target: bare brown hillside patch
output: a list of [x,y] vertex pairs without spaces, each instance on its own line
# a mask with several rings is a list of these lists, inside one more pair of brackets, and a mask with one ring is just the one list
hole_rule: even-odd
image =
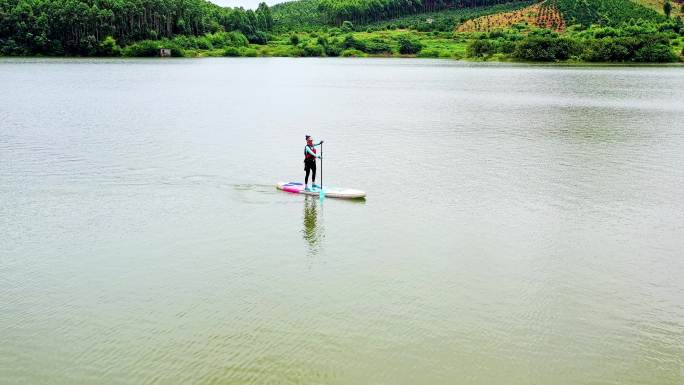
[[546,1],[541,3],[535,4],[516,11],[502,13],[484,16],[474,19],[466,21],[457,28],[457,32],[489,32],[509,28],[516,24],[520,24],[532,26],[540,28],[547,28],[556,31],[561,31],[565,29],[565,23],[561,14],[555,6]]

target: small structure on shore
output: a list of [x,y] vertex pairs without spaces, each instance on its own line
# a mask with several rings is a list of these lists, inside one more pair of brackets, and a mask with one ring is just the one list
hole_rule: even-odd
[[165,48],[161,48],[159,52],[159,56],[162,57],[171,57],[171,49]]

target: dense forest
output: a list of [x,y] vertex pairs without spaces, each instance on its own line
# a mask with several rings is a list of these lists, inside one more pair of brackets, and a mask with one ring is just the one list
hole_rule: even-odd
[[263,2],[255,12],[251,10],[223,8],[204,0],[0,0],[0,48],[4,54],[57,54],[88,55],[97,54],[106,38],[119,44],[125,44],[146,39],[169,38],[178,35],[200,35],[222,31],[241,31],[252,43],[266,42],[266,34],[274,25],[269,7]]
[[662,9],[642,6],[643,0],[483,0],[303,0],[287,2],[270,7],[262,3],[254,10],[221,7],[204,0],[0,0],[0,55],[105,56],[159,56],[161,47],[170,49],[172,56],[198,57],[204,56],[408,56],[487,60],[576,61],[607,62],[665,62],[684,61],[684,4],[662,0]]

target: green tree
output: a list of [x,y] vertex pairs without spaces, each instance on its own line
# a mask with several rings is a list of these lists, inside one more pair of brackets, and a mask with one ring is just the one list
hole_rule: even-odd
[[642,62],[675,62],[677,59],[676,55],[673,53],[671,47],[665,44],[659,43],[654,44],[648,44],[643,47],[636,52],[635,57],[635,61]]
[[224,50],[223,55],[223,56],[230,57],[239,57],[240,55],[240,51],[235,47],[228,47]]
[[273,19],[271,11],[267,4],[262,1],[258,6],[258,7],[255,13],[257,18],[259,28],[263,30],[268,31],[272,29],[273,25]]
[[574,41],[568,38],[562,37],[558,37],[554,35],[547,35],[545,36],[529,36],[519,41],[514,52],[514,56],[520,59],[534,61],[548,61],[565,60],[579,52],[579,45]]
[[593,62],[620,62],[629,60],[633,52],[630,51],[629,42],[624,38],[618,38],[606,37],[608,38],[597,39],[589,42],[586,46],[582,55],[582,59]]
[[323,56],[324,54],[324,47],[323,47],[315,42],[311,41],[309,41],[303,48],[303,55],[306,56],[314,57]]
[[365,42],[365,47],[364,52],[371,54],[387,54],[392,53],[392,48],[390,44],[385,40],[379,37],[375,37]]
[[360,40],[358,40],[352,35],[354,34],[349,34],[344,37],[344,39],[341,45],[343,49],[352,49],[360,51],[364,51],[366,50],[366,46],[364,42]]
[[116,42],[116,40],[111,36],[107,36],[98,46],[97,54],[100,56],[121,56],[121,49]]
[[295,46],[299,44],[300,40],[298,35],[296,33],[292,33],[290,36],[289,40],[291,45]]
[[671,14],[672,8],[672,6],[669,0],[666,0],[663,5],[663,10],[666,16],[667,17],[669,18]]
[[406,36],[402,36],[398,38],[399,48],[399,52],[402,54],[416,54],[420,52],[423,46],[421,42],[413,38]]
[[469,44],[467,48],[467,55],[470,57],[486,57],[496,53],[496,48],[494,44],[491,40],[483,39],[476,39]]

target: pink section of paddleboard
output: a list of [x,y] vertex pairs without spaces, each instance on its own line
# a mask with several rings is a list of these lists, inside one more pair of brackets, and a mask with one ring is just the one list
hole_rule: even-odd
[[281,189],[284,191],[294,193],[300,193],[302,189],[302,187],[294,186],[285,186]]

